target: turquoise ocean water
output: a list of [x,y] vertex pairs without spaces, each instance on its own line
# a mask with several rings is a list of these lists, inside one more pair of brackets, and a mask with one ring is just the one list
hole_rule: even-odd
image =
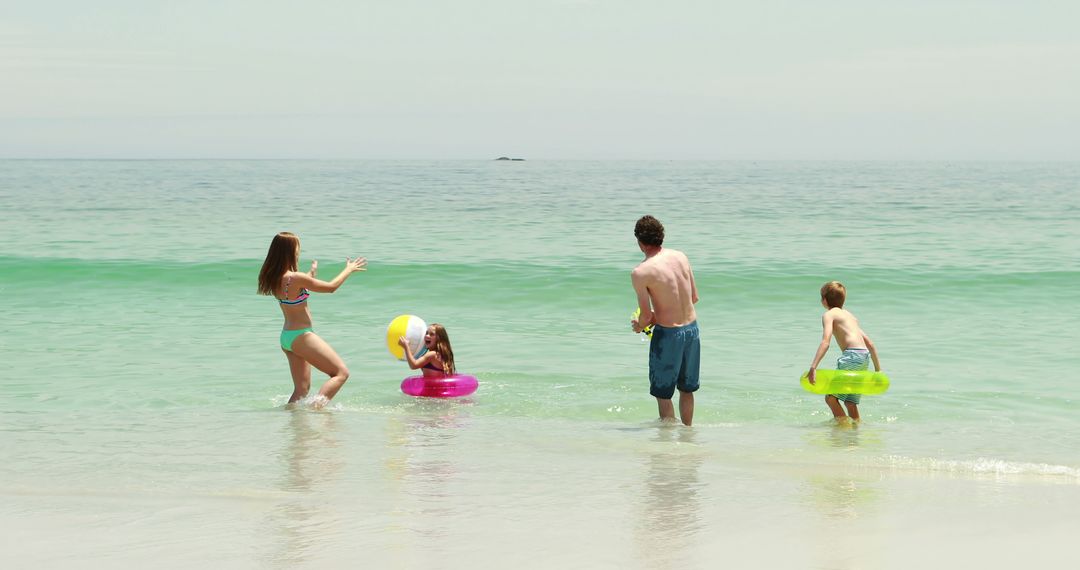
[[[933,519],[954,500],[972,524],[1041,506],[1044,522],[1080,497],[1080,350],[1080,164],[876,163],[151,161],[4,161],[0,163],[0,294],[5,300],[0,428],[4,441],[0,473],[7,486],[0,519],[19,545],[8,558],[18,563],[143,562],[165,555],[177,567],[210,562],[234,568],[339,563],[365,556],[411,568],[446,560],[538,566],[587,560],[590,566],[656,566],[724,557],[721,543],[698,540],[717,532],[740,544],[767,544],[767,529],[859,521],[917,538],[912,511]],[[695,428],[658,428],[647,382],[647,344],[627,328],[635,303],[628,272],[641,259],[631,229],[645,212],[666,223],[667,245],[687,252],[696,272],[703,348]],[[255,279],[270,238],[283,229],[301,236],[303,266],[318,258],[322,277],[334,276],[346,257],[364,255],[370,264],[337,292],[310,300],[315,328],[345,359],[353,375],[328,411],[282,410],[292,384],[276,341],[282,318],[273,300],[255,295]],[[848,304],[877,345],[893,386],[886,395],[863,399],[864,424],[854,431],[830,427],[826,405],[797,384],[821,337],[818,287],[833,278],[848,285]],[[384,347],[385,325],[404,312],[447,326],[461,370],[480,377],[479,392],[463,401],[416,401],[397,390],[407,371]],[[654,559],[646,545],[659,536],[679,548],[675,559]],[[898,549],[877,565],[919,563],[913,551]],[[538,565],[534,554],[544,541],[567,546]],[[820,553],[805,537],[789,553]],[[75,537],[63,548],[47,548],[57,535]],[[845,567],[844,559],[825,558],[814,567]],[[1031,532],[1075,531],[1056,523]],[[1014,545],[1039,547],[1024,535]],[[821,367],[835,363],[835,344]]]

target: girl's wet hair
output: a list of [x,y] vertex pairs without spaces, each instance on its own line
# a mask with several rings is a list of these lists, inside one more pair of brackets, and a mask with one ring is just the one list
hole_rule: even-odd
[[430,326],[435,335],[436,341],[433,349],[443,361],[443,372],[448,375],[454,374],[456,370],[454,361],[454,357],[446,329],[440,323],[432,323]]
[[287,271],[296,271],[298,266],[298,251],[300,244],[300,240],[295,234],[288,232],[280,232],[273,238],[259,274],[257,292],[262,295],[274,296],[276,288],[281,284],[281,279]]

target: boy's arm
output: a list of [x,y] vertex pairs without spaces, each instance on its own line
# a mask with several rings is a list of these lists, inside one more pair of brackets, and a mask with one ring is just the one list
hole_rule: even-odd
[[875,371],[881,371],[881,367],[875,345],[873,343],[869,337],[863,331],[862,336],[863,340],[870,353],[875,367]]
[[651,308],[651,298],[648,292],[644,277],[636,270],[632,272],[632,284],[637,295],[640,313],[637,319],[632,319],[631,322],[634,332],[639,333],[648,326],[654,324],[654,315]]
[[815,384],[815,375],[816,367],[827,352],[829,348],[832,336],[833,322],[833,315],[827,312],[822,316],[823,337],[815,354],[808,371],[808,379],[811,384]]

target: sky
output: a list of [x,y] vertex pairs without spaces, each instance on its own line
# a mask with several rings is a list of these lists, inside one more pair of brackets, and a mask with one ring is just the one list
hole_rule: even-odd
[[1080,4],[1070,1],[937,0],[667,1],[615,0],[382,0],[212,0],[165,2],[155,0],[0,0],[0,158],[223,158],[488,159],[503,155],[530,159],[845,160],[1080,160]]

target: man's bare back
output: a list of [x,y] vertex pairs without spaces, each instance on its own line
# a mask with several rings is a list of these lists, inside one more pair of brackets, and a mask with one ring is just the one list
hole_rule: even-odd
[[691,266],[686,255],[680,251],[661,247],[654,253],[646,257],[632,272],[632,282],[637,295],[641,314],[638,320],[642,327],[652,324],[668,327],[679,327],[693,322],[697,319],[694,304],[699,300]]

